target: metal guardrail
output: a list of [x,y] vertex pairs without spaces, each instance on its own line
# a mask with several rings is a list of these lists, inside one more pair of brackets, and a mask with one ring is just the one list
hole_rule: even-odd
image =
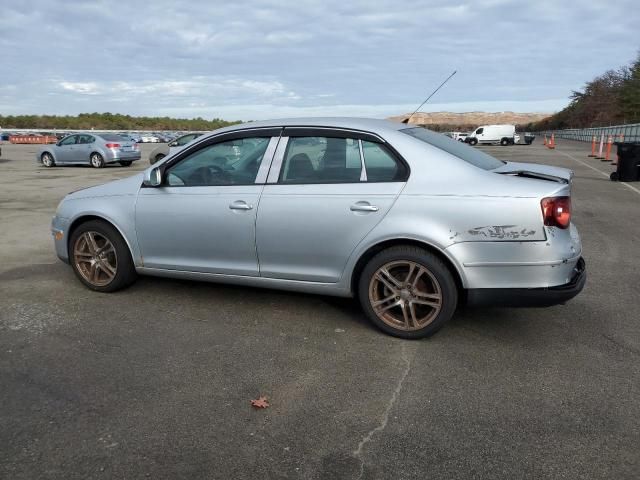
[[539,135],[545,135],[549,136],[553,133],[556,138],[590,142],[592,141],[594,135],[599,142],[603,134],[606,142],[609,135],[613,136],[614,141],[619,141],[620,135],[624,135],[624,142],[640,142],[640,123],[632,124],[603,127],[595,127],[580,129],[553,130],[538,132]]

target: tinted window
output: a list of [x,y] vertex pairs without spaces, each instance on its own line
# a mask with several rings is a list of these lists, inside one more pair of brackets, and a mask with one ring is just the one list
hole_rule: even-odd
[[106,141],[113,142],[118,142],[127,141],[127,139],[122,136],[115,134],[100,134],[99,136]]
[[77,143],[80,144],[89,144],[94,142],[94,138],[92,136],[88,135],[80,135],[79,134]]
[[177,147],[178,146],[183,146],[190,142],[199,136],[198,134],[189,134],[191,135],[186,135],[177,139],[175,142]]
[[364,159],[367,177],[367,181],[372,182],[381,182],[404,181],[406,174],[406,170],[403,164],[399,163],[382,145],[375,143],[366,141],[362,141]]
[[402,132],[413,137],[449,153],[477,167],[487,170],[492,170],[505,164],[503,162],[475,148],[471,147],[464,143],[452,140],[445,136],[428,130],[423,128],[417,127],[418,128],[403,129]]
[[323,137],[291,137],[288,143],[279,180],[283,183],[352,183],[360,181],[361,171],[361,162],[358,141],[354,139]]
[[60,145],[72,145],[76,143],[76,140],[77,136],[73,135],[63,139],[60,143]]
[[254,183],[261,163],[270,138],[245,138],[218,143],[201,148],[170,168],[167,177],[167,184],[171,186],[207,186],[246,185]]
[[483,132],[483,128],[478,128],[475,133],[478,134],[482,134]]

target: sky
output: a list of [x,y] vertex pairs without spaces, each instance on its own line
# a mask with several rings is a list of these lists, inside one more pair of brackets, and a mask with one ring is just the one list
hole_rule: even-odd
[[420,111],[480,111],[555,112],[567,105],[570,93],[604,71],[630,63],[640,53],[640,11],[635,0],[606,1],[486,0],[464,1],[381,0],[211,1],[188,0],[37,1],[4,2],[0,10],[0,115],[31,114],[75,114],[83,112],[107,112],[137,115],[216,118],[244,120],[299,116],[363,116],[380,118],[413,111],[454,69],[458,72]]

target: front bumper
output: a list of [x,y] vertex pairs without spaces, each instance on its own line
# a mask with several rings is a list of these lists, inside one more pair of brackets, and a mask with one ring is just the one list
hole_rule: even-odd
[[551,287],[537,288],[506,288],[472,289],[467,290],[467,304],[475,306],[525,307],[545,307],[565,303],[579,294],[582,290],[586,281],[586,265],[584,259],[580,257],[573,270],[574,274],[570,281],[565,284]]

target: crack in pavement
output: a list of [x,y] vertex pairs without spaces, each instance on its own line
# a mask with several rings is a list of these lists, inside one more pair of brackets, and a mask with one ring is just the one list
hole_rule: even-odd
[[403,383],[408,375],[411,368],[411,360],[407,357],[406,346],[406,341],[402,344],[401,351],[401,357],[405,364],[405,367],[394,391],[393,392],[382,417],[381,423],[366,434],[359,443],[357,448],[351,455],[360,462],[360,471],[357,478],[361,479],[364,472],[364,460],[362,459],[362,455],[365,445],[370,442],[375,434],[384,430],[388,423],[389,415],[397,400],[403,387]]

